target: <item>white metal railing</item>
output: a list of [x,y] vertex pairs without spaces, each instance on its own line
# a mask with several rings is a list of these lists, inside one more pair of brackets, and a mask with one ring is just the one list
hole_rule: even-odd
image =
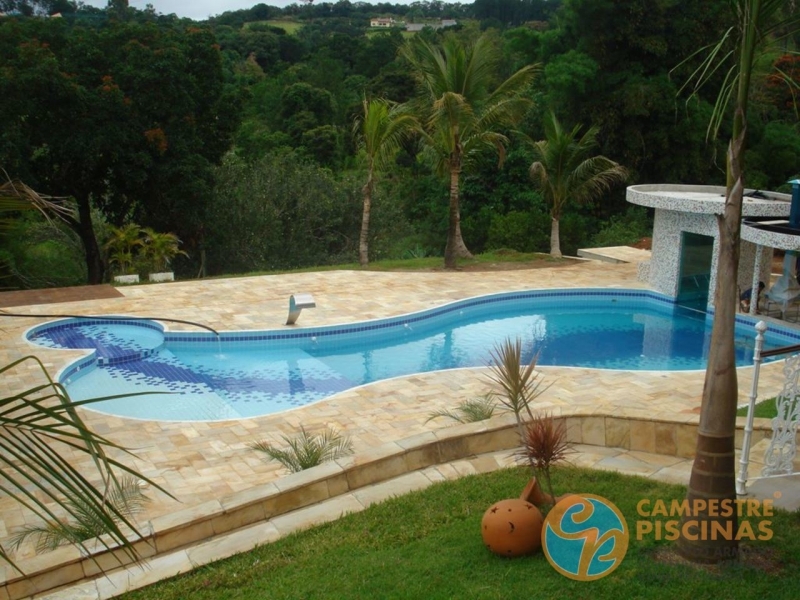
[[739,495],[745,495],[748,481],[748,469],[753,430],[754,410],[757,396],[760,368],[763,358],[785,354],[792,354],[784,362],[784,385],[776,400],[777,415],[772,421],[772,437],[765,454],[761,477],[785,476],[795,474],[793,465],[797,450],[796,434],[800,420],[800,392],[797,387],[800,380],[800,345],[784,347],[763,352],[764,335],[768,327],[764,321],[760,321],[755,325],[757,331],[753,361],[754,365],[753,381],[749,398],[747,416],[742,445],[739,476],[736,481],[736,490]]

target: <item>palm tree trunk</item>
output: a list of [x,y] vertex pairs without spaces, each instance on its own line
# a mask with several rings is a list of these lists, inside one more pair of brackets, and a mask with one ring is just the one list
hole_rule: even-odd
[[559,219],[555,217],[552,217],[551,222],[550,251],[551,256],[560,258],[562,255],[560,248]]
[[472,258],[473,256],[466,247],[462,237],[460,224],[459,189],[460,167],[460,161],[453,160],[455,164],[451,166],[450,177],[449,218],[448,237],[445,252],[445,268],[454,270],[457,266],[457,258]]
[[[716,286],[714,324],[702,400],[696,452],[687,492],[690,507],[695,507],[698,500],[734,501],[736,497],[735,484],[735,424],[738,395],[738,383],[735,365],[734,332],[737,298],[737,278],[739,258],[739,238],[742,207],[743,183],[739,159],[744,135],[730,143],[729,159],[735,182],[727,197],[723,215],[719,217],[720,247]],[[686,558],[696,562],[713,563],[736,558],[738,554],[738,543],[735,536],[738,524],[736,510],[726,517],[722,511],[701,510],[683,518],[682,534],[678,541],[678,550]],[[732,535],[711,536],[712,522],[717,522],[724,532],[731,531]],[[701,531],[707,531],[708,535],[696,535]]]
[[359,262],[362,267],[368,266],[369,262],[369,232],[371,209],[371,201],[373,185],[373,174],[370,168],[366,184],[362,187],[363,197],[363,204],[362,221],[359,242]]
[[[743,33],[738,60],[738,82],[732,133],[727,159],[727,192],[723,215],[718,218],[720,234],[715,299],[715,312],[711,344],[702,400],[696,453],[686,497],[691,507],[696,500],[735,501],[735,426],[738,386],[735,364],[734,334],[736,307],[738,302],[737,281],[740,247],[740,237],[744,184],[743,178],[747,112],[750,84],[761,12],[760,0],[743,3],[741,16]],[[701,536],[691,539],[684,528],[692,517],[684,517],[677,549],[683,556],[696,562],[714,563],[738,557],[738,542],[735,535],[738,522],[736,511],[724,518],[719,511],[713,516],[706,509],[693,516],[698,525],[711,528],[715,522],[734,535]]]

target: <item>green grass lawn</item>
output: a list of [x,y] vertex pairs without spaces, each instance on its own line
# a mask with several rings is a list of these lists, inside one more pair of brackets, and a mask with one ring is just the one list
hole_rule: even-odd
[[254,23],[262,23],[271,26],[280,28],[290,35],[295,35],[297,32],[304,24],[298,21],[284,20],[268,20],[264,21],[255,21],[247,23],[243,26],[246,28],[250,26]]
[[[775,403],[775,398],[764,400],[755,404],[754,409],[754,418],[767,418],[771,419],[777,416],[777,411]],[[737,410],[737,416],[747,416],[747,407],[742,407]]]
[[[596,494],[612,500],[624,514],[632,533],[627,555],[619,567],[607,577],[593,582],[575,582],[557,573],[542,554],[515,559],[496,558],[481,544],[480,523],[484,510],[499,499],[517,497],[530,475],[525,469],[509,469],[434,485],[428,489],[393,499],[325,525],[292,535],[279,541],[124,596],[127,600],[142,599],[242,600],[281,599],[532,599],[563,598],[593,600],[737,598],[767,599],[797,597],[789,586],[800,563],[800,521],[795,513],[779,512],[773,519],[773,540],[751,542],[744,562],[707,568],[655,559],[672,545],[650,539],[636,541],[637,502],[641,499],[683,499],[685,489],[647,479],[567,467],[553,474],[556,493],[572,491]],[[767,570],[750,565],[756,555],[770,557]]]
[[[529,262],[531,267],[541,266],[545,264],[555,266],[562,264],[571,264],[571,260],[567,258],[558,259],[544,253],[523,253],[513,250],[501,249],[476,255],[471,259],[458,259],[458,269],[475,269],[496,267],[501,268],[507,262],[520,267]],[[393,259],[372,261],[365,270],[374,271],[423,271],[443,269],[444,261],[443,257],[422,257],[421,258]],[[332,265],[316,266],[288,270],[262,271],[217,276],[217,278],[245,277],[296,272],[306,272],[344,270],[363,270],[357,262]]]

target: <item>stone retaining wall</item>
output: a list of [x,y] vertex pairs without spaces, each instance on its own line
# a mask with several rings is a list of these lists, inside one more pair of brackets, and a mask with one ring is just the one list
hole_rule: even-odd
[[[307,506],[420,469],[480,454],[518,448],[517,429],[512,415],[504,415],[484,422],[449,427],[393,442],[298,473],[216,500],[210,501],[153,519],[140,528],[141,537],[133,544],[141,559],[163,555],[213,537],[256,524]],[[631,417],[572,413],[555,417],[566,420],[568,439],[574,443],[614,447],[686,458],[693,456],[697,432],[698,415],[683,415],[673,420],[654,420]],[[20,562],[24,576],[8,565],[0,565],[0,600],[16,600],[40,594],[100,576],[102,572],[135,567],[133,558],[122,548],[106,545],[100,540],[94,540],[83,549],[67,547]],[[771,425],[769,419],[757,419],[752,444],[771,435]],[[744,417],[737,420],[737,448],[740,447]]]

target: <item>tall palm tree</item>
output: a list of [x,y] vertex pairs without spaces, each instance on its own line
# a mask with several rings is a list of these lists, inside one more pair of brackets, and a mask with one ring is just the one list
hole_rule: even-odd
[[450,178],[448,238],[445,253],[445,268],[456,268],[458,258],[472,257],[463,240],[460,225],[459,186],[462,169],[481,151],[487,148],[494,149],[503,162],[507,137],[496,131],[501,127],[515,123],[522,117],[531,102],[524,95],[537,71],[536,65],[526,66],[498,84],[494,85],[501,58],[500,49],[484,34],[473,43],[465,43],[454,35],[446,37],[440,48],[419,37],[411,38],[401,49],[402,55],[407,59],[418,82],[420,94],[412,103],[420,117],[422,134],[426,145],[436,158],[437,171]]
[[359,242],[359,261],[362,267],[368,266],[369,260],[369,232],[372,200],[377,172],[384,169],[397,152],[404,137],[416,123],[414,117],[407,113],[404,108],[384,99],[363,99],[363,114],[357,117],[354,124],[354,132],[360,146],[366,155],[367,169],[367,180],[362,188],[363,198],[362,223]]
[[[733,128],[726,159],[727,187],[723,214],[718,216],[720,252],[718,262],[714,302],[715,310],[711,341],[702,399],[696,452],[686,497],[691,506],[696,500],[720,502],[735,500],[735,417],[738,398],[738,383],[735,365],[734,332],[737,301],[737,281],[744,182],[744,163],[747,115],[751,80],[757,57],[778,40],[791,39],[800,29],[800,12],[797,5],[783,0],[730,0],[735,13],[734,24],[725,33],[720,41],[704,49],[706,56],[687,83],[693,85],[695,92],[717,72],[725,74],[710,125],[710,133],[715,135],[729,108],[733,107]],[[738,556],[738,543],[735,538],[683,535],[678,539],[678,549],[683,556],[697,562],[717,562]],[[684,519],[684,525],[692,525],[687,521],[700,521],[710,532],[713,521],[737,531],[737,512],[703,511]]]
[[577,125],[570,131],[564,130],[552,111],[545,118],[545,140],[532,142],[535,158],[530,168],[531,177],[541,189],[550,207],[551,223],[550,254],[555,257],[561,257],[559,226],[564,207],[570,200],[581,203],[590,202],[608,191],[613,185],[626,179],[628,175],[627,170],[615,162],[603,156],[593,154],[597,146],[596,137],[600,129],[594,126],[589,128],[579,137],[581,126]]

